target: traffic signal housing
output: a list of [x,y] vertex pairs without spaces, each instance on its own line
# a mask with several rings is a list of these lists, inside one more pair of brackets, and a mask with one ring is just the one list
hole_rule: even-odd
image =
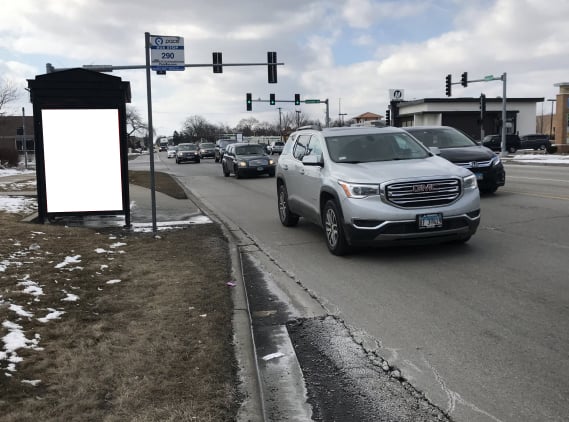
[[294,101],[296,106],[300,105],[301,101],[300,98],[300,94],[295,94],[295,99]]
[[445,93],[446,91],[446,96],[450,97],[452,94],[452,87],[451,89],[452,81],[452,77],[449,73],[446,77],[446,88]]
[[482,119],[486,111],[486,98],[485,94],[481,94],[480,97],[480,110]]
[[269,101],[270,105],[275,105],[276,101],[275,99],[275,95],[276,94],[272,93],[271,92]]
[[386,120],[386,125],[389,126],[391,125],[391,114],[389,109],[386,110],[385,122]]
[[467,87],[468,83],[468,74],[467,72],[463,72],[461,76],[461,84],[463,87]]
[[222,61],[222,53],[220,52],[213,52],[213,73],[221,73],[223,72]]
[[246,96],[246,110],[248,111],[252,111],[252,95],[251,93],[247,93]]
[[267,52],[268,72],[268,83],[277,83],[277,56],[276,52]]

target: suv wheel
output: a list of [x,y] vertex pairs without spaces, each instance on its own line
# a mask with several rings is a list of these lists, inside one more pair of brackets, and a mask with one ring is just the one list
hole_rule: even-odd
[[288,196],[285,184],[280,184],[278,187],[278,206],[279,216],[281,223],[285,226],[289,227],[297,225],[299,220],[299,216],[291,212],[288,205]]
[[337,204],[332,200],[328,200],[324,206],[323,223],[326,237],[326,241],[328,248],[333,255],[345,255],[349,250],[349,246],[345,237],[343,226],[341,221],[342,219]]
[[223,162],[222,165],[223,174],[225,177],[229,177],[230,175],[230,174],[229,170],[227,170],[225,165]]
[[517,148],[512,146],[513,147],[509,147],[508,150],[511,153],[515,153],[517,150]]

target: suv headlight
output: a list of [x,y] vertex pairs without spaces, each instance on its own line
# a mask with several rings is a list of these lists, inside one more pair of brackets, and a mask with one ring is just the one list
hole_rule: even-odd
[[249,164],[245,161],[239,161],[238,166],[241,167],[247,167],[248,165]]
[[492,166],[495,166],[501,163],[501,160],[499,156],[497,154],[492,160]]
[[469,190],[476,189],[477,187],[477,181],[476,176],[473,174],[462,178],[464,179],[463,180],[463,189],[465,190]]
[[370,196],[379,195],[379,184],[360,184],[350,183],[342,181],[338,181],[339,185],[341,186],[347,197],[351,198],[358,199],[364,198]]

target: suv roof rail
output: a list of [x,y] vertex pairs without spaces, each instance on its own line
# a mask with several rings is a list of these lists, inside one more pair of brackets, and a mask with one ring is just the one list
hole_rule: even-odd
[[316,130],[320,131],[321,129],[322,128],[318,125],[305,125],[307,126],[302,126],[297,128],[298,131],[303,130]]

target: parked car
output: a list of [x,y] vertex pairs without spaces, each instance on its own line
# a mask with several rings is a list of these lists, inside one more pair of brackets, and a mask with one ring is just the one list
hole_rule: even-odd
[[529,149],[546,151],[550,151],[552,146],[548,135],[540,134],[530,134],[522,136],[520,139],[521,141],[521,149]]
[[285,145],[284,142],[278,141],[273,141],[268,145],[267,150],[269,154],[281,154]]
[[199,150],[201,159],[202,158],[214,158],[215,156],[215,144],[213,143],[209,143],[203,142],[199,144]]
[[180,164],[184,162],[191,161],[198,163],[200,162],[200,158],[199,151],[196,145],[192,143],[182,143],[178,145],[176,157],[176,164]]
[[176,158],[177,148],[176,146],[170,146],[168,149],[167,154],[167,158]]
[[476,175],[480,191],[490,193],[495,192],[499,186],[504,186],[506,174],[503,165],[499,156],[489,149],[478,144],[462,132],[454,128],[446,126],[414,126],[405,128],[405,130],[416,138],[429,148],[433,147],[438,148],[440,152],[440,156],[459,166],[466,168]]
[[240,143],[229,144],[222,159],[222,167],[224,176],[227,177],[232,173],[238,178],[248,175],[249,176],[266,174],[270,177],[275,177],[275,162],[265,151],[264,147],[258,144]]
[[225,149],[229,144],[236,143],[236,140],[230,139],[221,139],[216,142],[214,153],[214,156],[215,162],[221,162],[221,158],[222,159],[225,152]]
[[455,241],[464,242],[476,233],[480,220],[480,197],[475,174],[435,155],[420,142],[402,129],[393,127],[341,127],[320,130],[310,129],[300,130],[291,134],[277,164],[277,197],[279,219],[284,226],[295,226],[301,217],[322,227],[328,248],[333,255],[347,254],[353,245],[370,244],[393,244]]
[[[501,151],[501,135],[494,134],[496,135],[486,135],[482,141],[482,145],[494,151]],[[514,153],[521,148],[521,141],[519,136],[515,134],[506,134],[506,150],[511,153]]]

